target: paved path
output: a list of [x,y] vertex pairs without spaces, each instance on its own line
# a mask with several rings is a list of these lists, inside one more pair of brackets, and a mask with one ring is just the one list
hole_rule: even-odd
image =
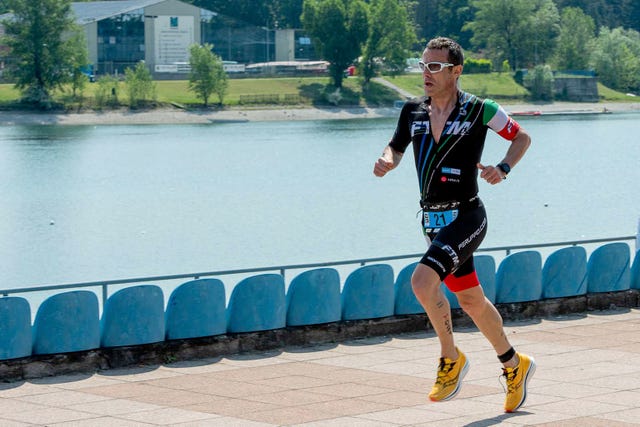
[[[395,91],[406,99],[410,99],[415,97],[415,95],[397,86],[388,80],[384,78],[378,77],[374,77],[372,80],[389,88]],[[416,77],[416,82],[419,82],[420,77]]]
[[506,330],[516,348],[536,357],[538,368],[531,382],[529,399],[519,413],[503,414],[503,390],[498,380],[500,369],[494,354],[482,336],[475,330],[459,330],[456,334],[459,345],[469,356],[471,367],[461,392],[454,400],[444,403],[429,403],[425,395],[434,379],[438,345],[433,335],[424,333],[365,339],[338,344],[286,349],[280,352],[253,354],[103,372],[92,375],[62,376],[17,383],[0,384],[0,426],[203,426],[261,426],[284,425],[324,426],[490,426],[494,425],[591,426],[615,427],[640,424],[640,309],[599,312],[506,325]]

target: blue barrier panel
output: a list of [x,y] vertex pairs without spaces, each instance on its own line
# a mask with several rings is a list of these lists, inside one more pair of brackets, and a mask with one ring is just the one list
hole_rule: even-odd
[[301,273],[293,279],[289,286],[286,297],[287,311],[286,322],[287,326],[295,326],[327,323],[340,321],[341,316],[340,281],[338,270],[331,268],[320,268]]
[[5,297],[0,299],[0,360],[5,360],[30,356],[32,353],[32,335],[30,306],[26,299],[19,297]]
[[250,332],[283,328],[286,324],[286,302],[283,276],[276,274],[262,274],[244,279],[234,287],[227,309],[227,324],[228,332],[235,333]]
[[452,309],[457,309],[461,308],[458,299],[455,294],[451,291],[449,289],[445,284],[444,282],[439,286],[441,286],[441,290],[442,290],[450,305],[451,310]]
[[476,255],[474,258],[474,265],[481,285],[485,295],[492,303],[496,303],[496,266],[494,258],[489,255]]
[[165,316],[165,325],[166,339],[184,339],[225,334],[227,329],[226,320],[226,296],[223,282],[217,279],[200,279],[187,282],[181,285],[172,292],[167,305]]
[[640,251],[639,249],[636,253],[634,260],[633,265],[631,272],[631,286],[629,286],[633,289],[640,289]]
[[33,329],[33,354],[51,354],[90,350],[100,347],[100,334],[99,305],[97,297],[92,291],[72,291],[55,295],[48,298],[41,304],[36,314]]
[[361,267],[354,271],[347,277],[342,293],[342,319],[347,320],[370,319],[390,316],[394,315],[394,278],[392,266],[385,264],[378,264]]
[[536,251],[523,251],[509,256],[502,261],[498,269],[496,277],[496,303],[511,303],[531,301],[536,301],[540,299],[542,294],[542,261],[540,253]]
[[575,246],[560,249],[554,252],[547,258],[542,271],[542,298],[554,298],[575,296],[586,294],[587,290],[586,276],[587,270],[587,259],[586,250],[582,247]]
[[411,283],[411,277],[418,263],[417,261],[408,265],[401,270],[396,279],[394,287],[395,301],[394,313],[397,315],[416,314],[420,314],[425,313],[424,309],[414,294]]
[[[492,256],[488,255],[476,255],[474,258],[474,264],[479,281],[486,297],[493,303],[495,303],[496,295],[496,283],[495,262]],[[451,309],[457,309],[461,308],[458,299],[454,293],[448,289],[448,287],[442,282],[441,288],[449,302]]]
[[626,290],[630,288],[630,252],[628,244],[620,242],[603,245],[596,249],[589,258],[587,269],[587,289],[589,293],[608,292]]
[[120,290],[107,299],[101,323],[102,330],[101,347],[111,347],[146,344],[163,341],[165,337],[164,324],[164,304],[162,290],[156,285],[141,285]]

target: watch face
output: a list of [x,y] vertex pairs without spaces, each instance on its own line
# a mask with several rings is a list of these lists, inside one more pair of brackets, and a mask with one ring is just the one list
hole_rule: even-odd
[[504,163],[502,163],[498,165],[498,168],[502,170],[505,174],[508,174],[510,172],[510,168],[508,164]]

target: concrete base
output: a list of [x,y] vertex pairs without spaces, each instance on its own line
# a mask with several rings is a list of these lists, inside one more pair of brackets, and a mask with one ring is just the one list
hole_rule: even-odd
[[[165,341],[147,345],[97,349],[88,351],[60,354],[32,356],[24,358],[0,361],[0,381],[8,382],[74,373],[85,373],[137,365],[156,365],[185,360],[208,358],[236,354],[244,352],[269,350],[291,346],[301,346],[339,342],[360,338],[431,330],[426,314],[418,314],[353,321],[346,321],[310,326],[291,327],[267,331],[222,335],[193,339]],[[640,290],[611,292],[512,304],[500,304],[496,306],[506,321],[518,321],[590,311],[640,307]],[[473,326],[470,319],[460,308],[452,312],[455,327]]]

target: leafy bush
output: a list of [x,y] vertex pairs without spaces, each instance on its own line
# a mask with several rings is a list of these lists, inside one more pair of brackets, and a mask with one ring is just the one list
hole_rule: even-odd
[[151,101],[156,101],[156,87],[150,72],[142,60],[136,64],[135,69],[127,68],[125,71],[125,80],[127,87],[130,108],[136,108]]
[[626,30],[620,27],[612,30],[602,28],[599,35],[594,43],[594,47],[591,56],[591,62],[598,76],[599,81],[605,85],[622,92],[627,92],[640,90],[640,32],[632,30]]
[[209,103],[209,99],[212,93],[217,93],[219,100],[219,104],[222,105],[228,89],[228,78],[221,58],[212,52],[213,45],[209,44],[199,45],[195,44],[190,47],[190,63],[191,71],[189,77],[189,90],[195,92],[196,96],[203,101],[205,108]]
[[118,97],[119,87],[119,83],[118,79],[110,75],[106,75],[98,78],[96,82],[97,86],[94,96],[95,98],[96,107],[101,108],[105,106],[111,106],[113,107],[119,105]]
[[554,77],[549,65],[538,65],[524,76],[524,85],[530,92],[532,100],[549,101],[553,100],[554,90]]
[[469,58],[464,61],[464,72],[469,74],[480,73],[488,73],[492,72],[492,64],[490,60],[484,59],[479,59]]

